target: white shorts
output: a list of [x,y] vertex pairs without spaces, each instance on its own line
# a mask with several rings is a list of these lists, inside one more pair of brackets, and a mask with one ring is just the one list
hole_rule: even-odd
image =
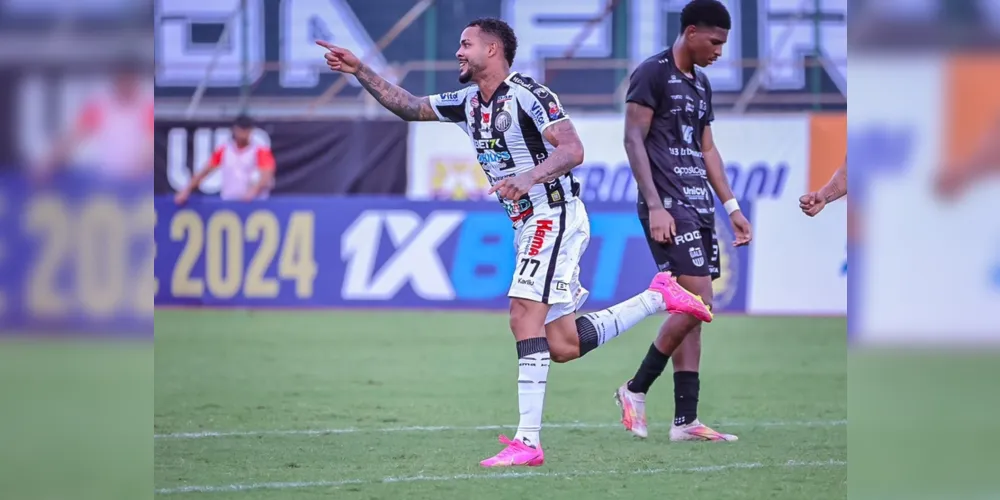
[[585,302],[589,293],[581,284],[579,278],[579,262],[589,243],[590,235],[589,217],[582,201],[575,198],[570,200],[562,207],[538,211],[523,225],[515,231],[516,267],[508,295],[512,298],[520,298],[551,305],[545,322],[547,324],[563,316],[575,313]]

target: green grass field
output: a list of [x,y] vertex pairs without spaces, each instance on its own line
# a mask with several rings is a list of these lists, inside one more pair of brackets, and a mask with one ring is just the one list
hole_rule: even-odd
[[705,422],[741,436],[737,443],[670,443],[666,436],[673,409],[672,382],[668,373],[651,392],[648,405],[651,427],[649,440],[637,440],[620,428],[612,391],[633,373],[661,320],[654,317],[581,360],[551,368],[542,440],[546,450],[546,466],[496,472],[479,469],[478,461],[498,451],[497,434],[512,434],[517,421],[515,351],[505,315],[487,313],[203,311],[157,311],[155,355],[155,483],[158,497],[256,500],[285,499],[522,499],[647,498],[712,499],[843,499],[847,492],[847,358],[844,320],[722,317],[705,329],[700,416]]
[[41,500],[68,498],[83,500],[138,499],[151,497],[154,443],[149,438],[149,425],[153,411],[153,345],[146,341],[86,340],[3,338],[0,342],[0,478],[0,499]]

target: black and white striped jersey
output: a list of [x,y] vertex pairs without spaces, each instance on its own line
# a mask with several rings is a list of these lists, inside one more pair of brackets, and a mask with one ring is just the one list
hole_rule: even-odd
[[[490,101],[485,101],[475,85],[456,91],[430,96],[430,102],[440,121],[459,124],[468,134],[477,153],[477,158],[492,186],[501,180],[532,169],[546,159],[555,147],[544,139],[542,132],[554,123],[568,119],[555,93],[530,78],[515,72],[509,75],[497,89]],[[547,184],[535,184],[525,196],[516,201],[500,199],[516,228],[534,214],[560,208],[566,201],[579,195],[579,182],[569,173]]]

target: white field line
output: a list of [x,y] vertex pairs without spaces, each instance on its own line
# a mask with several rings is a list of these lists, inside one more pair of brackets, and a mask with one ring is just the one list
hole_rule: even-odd
[[[154,439],[194,439],[255,436],[296,436],[368,433],[423,432],[499,430],[516,428],[516,425],[483,425],[481,426],[409,426],[374,428],[343,428],[287,430],[229,431],[209,431],[154,434]],[[719,428],[738,427],[826,427],[843,426],[847,424],[847,420],[831,420],[823,421],[738,422],[724,423],[717,424]],[[621,423],[543,423],[543,429],[559,428],[580,429],[621,428]],[[670,424],[663,422],[663,427]]]
[[415,482],[443,482],[473,480],[489,480],[531,478],[577,477],[590,477],[610,475],[653,475],[669,473],[707,473],[746,469],[777,468],[818,468],[841,467],[848,465],[846,461],[832,459],[825,461],[800,461],[790,460],[783,463],[769,464],[755,463],[735,463],[707,466],[627,470],[585,470],[561,472],[538,472],[534,471],[447,475],[443,476],[423,475],[396,477],[386,477],[379,479],[349,479],[330,481],[241,483],[210,486],[186,486],[156,489],[156,494],[236,492],[255,490],[281,490],[358,485],[385,484]]

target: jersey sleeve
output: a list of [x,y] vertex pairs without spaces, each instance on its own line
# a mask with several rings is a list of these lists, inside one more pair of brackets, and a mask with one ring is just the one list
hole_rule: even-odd
[[215,168],[221,165],[225,148],[222,145],[215,150],[210,158],[208,165],[208,168]]
[[529,87],[517,86],[517,101],[522,110],[529,115],[540,133],[547,128],[553,124],[568,118],[556,94],[541,84],[534,83]]
[[76,130],[82,133],[88,133],[99,127],[101,124],[104,114],[100,106],[97,102],[90,102],[84,106],[75,123]]
[[633,72],[631,76],[627,93],[626,102],[633,102],[652,109],[656,109],[664,92],[663,92],[662,71],[658,63],[644,62],[637,67]]
[[441,93],[429,96],[430,104],[440,122],[461,123],[466,121],[465,114],[465,104],[470,92],[471,86],[457,91]]
[[707,106],[707,110],[706,115],[704,119],[706,125],[710,125],[714,120],[713,90],[712,89],[708,78],[705,78],[705,86],[707,90],[706,95]]
[[271,149],[264,147],[260,147],[257,151],[257,161],[259,170],[268,171],[274,171],[276,167],[274,158]]

